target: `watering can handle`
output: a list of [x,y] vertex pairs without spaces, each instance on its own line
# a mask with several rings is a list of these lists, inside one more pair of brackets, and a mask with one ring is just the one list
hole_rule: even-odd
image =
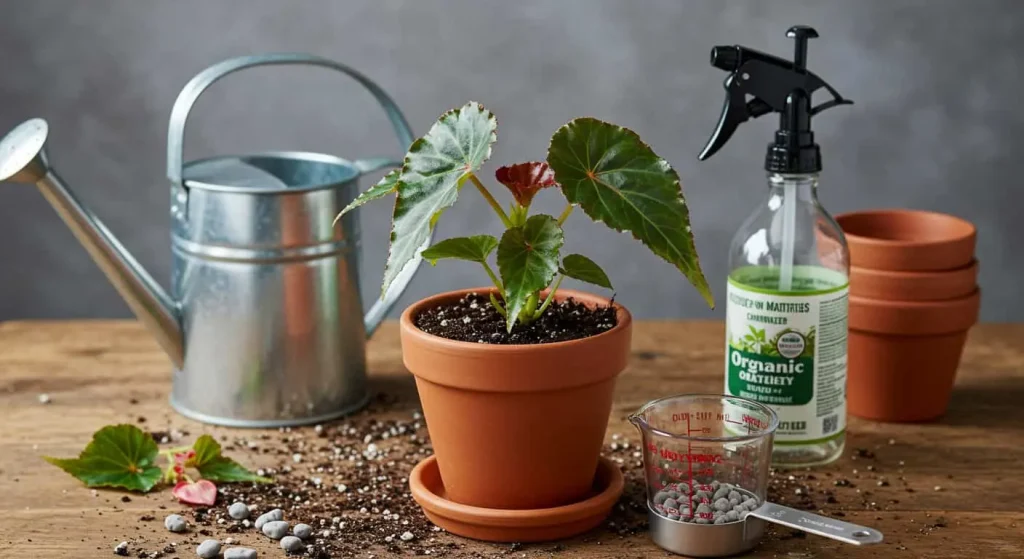
[[[183,187],[183,144],[185,127],[191,108],[203,92],[217,80],[242,69],[270,65],[310,65],[328,68],[344,73],[358,82],[370,92],[384,109],[392,125],[404,154],[413,141],[413,134],[403,115],[392,99],[381,87],[359,72],[345,65],[320,57],[299,53],[271,53],[232,58],[212,65],[193,77],[180,92],[171,112],[168,134],[168,144],[167,175],[172,185]],[[375,301],[363,318],[367,337],[373,333],[404,291],[422,262],[418,252],[413,261],[409,262],[392,283],[383,297]],[[357,160],[352,163],[363,174],[382,168],[402,165],[400,159],[376,157]],[[421,249],[429,245],[432,239],[428,238]]]

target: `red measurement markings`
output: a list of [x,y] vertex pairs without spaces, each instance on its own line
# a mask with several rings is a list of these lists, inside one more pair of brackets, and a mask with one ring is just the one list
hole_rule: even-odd
[[[688,494],[693,495],[693,483],[692,462],[688,462],[688,482],[690,490]],[[692,454],[691,441],[687,439],[687,455]],[[688,507],[690,514],[691,521],[693,518],[693,511],[694,507]],[[687,426],[688,432],[690,429],[689,414],[687,414]]]
[[713,513],[697,513],[697,517],[710,520],[713,520]]
[[764,429],[766,426],[765,422],[757,418],[745,414],[742,418],[743,423],[747,424],[748,428]]
[[663,448],[658,451],[659,456],[666,460],[677,462],[685,461],[691,463],[697,463],[701,464],[706,463],[715,464],[719,464],[723,463],[723,458],[721,454],[703,453],[693,453],[688,441],[688,452],[683,454],[667,448]]

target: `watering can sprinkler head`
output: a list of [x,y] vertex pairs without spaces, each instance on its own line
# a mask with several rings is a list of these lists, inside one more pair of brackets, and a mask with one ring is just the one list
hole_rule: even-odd
[[45,145],[49,126],[42,118],[34,118],[20,124],[0,140],[0,182],[7,181],[35,185],[81,243],[137,316],[152,332],[175,366],[179,369],[183,363],[183,344],[177,305],[110,232],[102,222],[77,199],[49,163]]
[[0,182],[8,181],[18,183],[35,184],[46,176],[50,171],[48,159],[45,148],[45,143],[48,133],[48,125],[46,121],[40,118],[33,118],[19,125],[0,141]]

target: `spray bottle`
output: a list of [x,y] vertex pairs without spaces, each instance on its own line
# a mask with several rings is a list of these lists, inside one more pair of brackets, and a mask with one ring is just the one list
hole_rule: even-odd
[[[718,126],[698,158],[705,161],[724,146],[742,122],[770,113],[779,113],[779,127],[765,157],[769,196],[742,225],[730,247],[727,294],[725,392],[771,405],[781,420],[774,440],[773,463],[780,466],[805,466],[828,463],[841,455],[845,439],[846,407],[847,305],[849,253],[842,231],[818,201],[816,191],[822,164],[820,150],[811,131],[811,117],[838,105],[853,104],[806,67],[808,39],[819,36],[811,27],[795,26],[786,35],[795,40],[795,58],[790,61],[741,46],[715,46],[711,52],[711,65],[730,73],[724,83],[727,95]],[[813,107],[811,95],[823,87],[833,99]]]

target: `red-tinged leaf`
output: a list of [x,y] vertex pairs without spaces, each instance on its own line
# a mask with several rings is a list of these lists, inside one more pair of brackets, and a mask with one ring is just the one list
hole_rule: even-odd
[[522,206],[529,206],[533,198],[540,189],[557,186],[554,173],[546,162],[526,162],[500,167],[496,172],[496,179],[510,190],[518,203]]
[[188,504],[212,506],[215,502],[217,494],[217,487],[211,482],[205,479],[194,482],[181,481],[175,485],[172,491],[173,495],[181,502]]

